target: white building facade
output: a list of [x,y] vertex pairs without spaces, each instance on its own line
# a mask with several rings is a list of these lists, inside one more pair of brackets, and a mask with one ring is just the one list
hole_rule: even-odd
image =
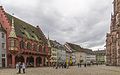
[[59,63],[63,63],[66,62],[66,52],[64,46],[60,44],[60,43],[55,40],[56,41],[50,40],[51,48],[51,61],[50,59],[51,63],[55,64]]
[[57,49],[52,47],[51,50],[51,63],[56,63],[57,61]]
[[7,67],[7,63],[6,54],[6,32],[3,28],[1,24],[0,26],[0,67]]
[[66,62],[66,51],[63,49],[58,49],[57,52],[57,58],[59,63],[62,63]]
[[91,54],[87,54],[86,59],[86,63],[95,63],[96,61],[96,55]]

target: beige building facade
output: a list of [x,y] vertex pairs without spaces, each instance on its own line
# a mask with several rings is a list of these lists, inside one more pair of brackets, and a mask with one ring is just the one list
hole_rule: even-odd
[[[73,63],[75,64],[79,63],[83,64],[87,64],[88,61],[89,63],[95,61],[96,60],[96,56],[94,55],[92,50],[90,49],[82,48],[81,46],[71,43],[66,42],[65,45],[67,52],[69,51],[68,55],[69,53],[70,55],[68,56],[70,56]],[[71,55],[72,55],[72,56],[71,57]],[[70,59],[70,58],[69,57],[69,59]]]

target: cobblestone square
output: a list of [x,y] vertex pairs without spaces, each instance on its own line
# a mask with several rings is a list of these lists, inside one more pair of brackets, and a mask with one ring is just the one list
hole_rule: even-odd
[[[116,67],[106,66],[95,66],[85,67],[87,68],[83,67],[79,68],[76,66],[72,66],[74,67],[70,67],[69,69],[65,69],[59,68],[61,69],[55,69],[51,67],[47,67],[35,68],[27,68],[26,73],[24,74],[22,75],[116,75],[120,75],[120,67]],[[0,69],[0,75],[21,75],[23,74],[16,74],[16,71],[18,70],[14,69]]]

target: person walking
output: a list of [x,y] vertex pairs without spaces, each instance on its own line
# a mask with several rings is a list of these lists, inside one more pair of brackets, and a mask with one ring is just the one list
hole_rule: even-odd
[[85,63],[84,66],[85,67],[88,65]]
[[26,66],[24,62],[23,61],[22,66],[23,73],[25,73]]
[[16,68],[18,68],[18,70],[17,74],[20,74],[21,72],[21,67],[22,69],[21,64],[21,63],[20,61],[17,65],[16,63]]
[[80,66],[80,63],[77,64],[79,69]]
[[18,70],[19,68],[19,63],[16,64],[17,73],[20,71]]
[[80,62],[80,68],[82,64]]

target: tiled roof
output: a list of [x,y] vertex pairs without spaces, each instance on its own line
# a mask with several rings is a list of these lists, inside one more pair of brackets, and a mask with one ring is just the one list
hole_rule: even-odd
[[65,50],[64,46],[55,40],[56,41],[50,40],[50,42],[51,46],[58,49]]
[[16,35],[22,37],[26,38],[37,41],[43,41],[43,43],[47,43],[47,40],[41,29],[39,27],[35,27],[19,19],[15,17],[14,17],[11,15],[7,13],[6,14],[6,15],[10,23],[12,22],[12,17],[14,18],[14,23],[15,31]]
[[66,51],[67,52],[71,53],[72,52],[71,47],[70,49],[66,43],[64,46],[64,47]]
[[106,54],[106,50],[97,50],[99,51],[94,51],[94,52],[96,55],[99,54],[105,55]]
[[67,46],[68,44],[71,49],[69,50],[72,50],[74,52],[84,52],[85,53],[94,55],[94,53],[91,49],[83,48],[78,45],[66,42]]
[[83,51],[88,54],[94,55],[94,52],[90,49],[83,48]]
[[82,51],[82,48],[78,45],[70,43],[67,42],[67,43],[73,52],[77,52]]

